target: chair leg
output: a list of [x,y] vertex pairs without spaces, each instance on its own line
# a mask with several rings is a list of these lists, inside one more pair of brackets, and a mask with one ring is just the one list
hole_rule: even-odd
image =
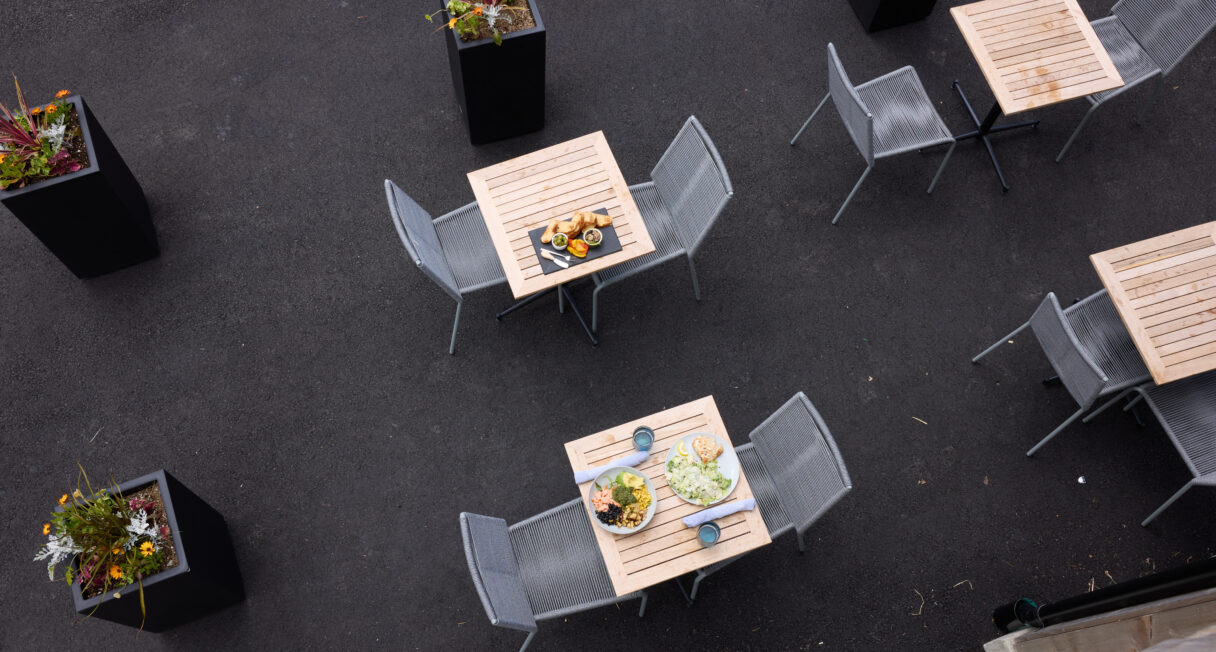
[[1191,480],[1179,490],[1141,523],[1142,526],[1146,526],[1185,493],[1193,485],[1194,481]]
[[701,295],[697,276],[691,254],[687,256],[694,292],[694,296],[697,301],[701,301]]
[[799,554],[805,554],[805,546],[802,532],[796,532],[796,538],[799,550]]
[[1098,108],[1099,104],[1094,104],[1085,115],[1055,159],[1057,163],[1061,161],[1063,157],[1094,112]]
[[863,173],[846,199],[844,203],[840,208],[831,223],[835,225],[843,212],[854,196],[864,180],[872,169],[873,165],[868,165],[866,169]]
[[459,324],[462,302],[457,301],[457,304],[451,338],[449,353],[450,355],[454,355],[455,344],[458,326]]
[[530,643],[533,639],[536,633],[537,632],[530,632],[524,642],[520,649],[520,652],[525,652]]
[[1053,438],[1060,432],[1072,423],[1084,413],[1084,408],[1080,409],[1061,424],[1026,453],[1027,457],[1033,456],[1040,448]]
[[593,292],[593,297],[592,316],[591,329],[593,333],[597,332],[598,316],[598,298],[600,291],[603,287],[602,285],[597,285]]
[[1099,408],[1083,418],[1082,422],[1087,423],[1104,411],[1112,405],[1136,390],[1136,388],[1128,388],[1117,395],[1105,403]]
[[557,294],[559,313],[564,314],[564,293],[559,290],[556,294]]
[[957,144],[957,141],[953,141],[950,146],[945,157],[942,162],[929,187],[926,193],[931,194],[942,172],[945,168]]
[[702,573],[698,572],[693,582],[690,593],[688,599],[690,605],[695,599],[699,586],[700,582],[708,575],[703,575]]
[[978,362],[982,358],[1015,336],[1029,326],[1029,322],[1028,321],[1003,338],[999,339],[992,345],[970,360],[973,364]]
[[824,96],[824,97],[802,126],[791,140],[789,144],[793,146],[798,138],[825,103],[830,96],[830,92]]
[[1123,409],[1124,412],[1130,411],[1132,408],[1144,398],[1144,393],[1140,392],[1137,396],[1128,403]]
[[647,605],[648,598],[648,594],[644,591],[642,591],[640,605],[638,615],[639,618],[644,617],[645,610]]

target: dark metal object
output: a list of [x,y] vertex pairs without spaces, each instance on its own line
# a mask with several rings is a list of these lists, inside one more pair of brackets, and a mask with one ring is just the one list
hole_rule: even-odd
[[545,51],[546,32],[535,0],[528,1],[536,27],[502,35],[502,45],[497,45],[489,38],[466,42],[452,29],[446,30],[447,47],[455,93],[466,119],[472,144],[479,145],[541,130],[544,125]]
[[955,137],[957,141],[975,138],[981,139],[986,148],[1002,187],[1003,192],[1007,192],[1009,189],[988,134],[996,133],[1029,126],[1037,126],[1039,121],[1027,121],[994,126],[995,121],[1001,114],[999,103],[995,101],[983,122],[979,119],[957,80],[952,83],[954,88],[962,99],[977,129]]
[[545,296],[556,289],[561,292],[565,302],[569,304],[579,323],[593,346],[597,346],[598,342],[574,300],[573,296],[563,283],[556,288],[551,288],[528,296],[496,315],[496,319],[501,320],[507,315]]
[[95,277],[151,259],[159,255],[159,248],[143,191],[81,96],[69,96],[64,101],[75,106],[90,161],[89,167],[16,190],[0,191],[0,200],[78,279]]
[[993,620],[1002,634],[1028,627],[1043,627],[1088,617],[1150,602],[1216,587],[1216,557],[1110,586],[1053,603],[1039,605],[1025,598],[996,608],[993,612]]
[[146,607],[146,622],[140,612],[138,583],[85,600],[78,585],[71,586],[76,611],[80,614],[137,628],[142,624],[145,631],[158,632],[167,630],[242,601],[245,594],[228,529],[220,514],[163,469],[118,485],[123,496],[158,482],[177,557],[178,565],[147,578],[142,581]]
[[849,0],[853,10],[867,33],[907,24],[927,17],[934,7],[936,0]]

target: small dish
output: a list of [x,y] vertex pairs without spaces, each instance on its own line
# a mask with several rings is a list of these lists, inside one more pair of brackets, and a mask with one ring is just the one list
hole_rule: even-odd
[[591,227],[582,232],[582,239],[591,248],[599,247],[603,241],[603,235],[599,228]]
[[554,234],[550,244],[555,249],[560,251],[566,249],[568,245],[569,239],[567,235],[560,233]]

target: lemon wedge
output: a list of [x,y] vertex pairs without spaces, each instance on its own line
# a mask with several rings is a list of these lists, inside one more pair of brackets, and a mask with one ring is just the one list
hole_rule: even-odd
[[680,441],[677,446],[677,452],[682,456],[688,457],[688,452],[685,446],[685,442]]

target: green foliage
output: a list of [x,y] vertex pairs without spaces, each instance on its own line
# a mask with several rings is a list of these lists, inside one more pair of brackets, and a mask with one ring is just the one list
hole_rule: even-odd
[[[60,98],[43,107],[29,107],[14,76],[17,93],[19,110],[15,113],[0,103],[0,189],[19,188],[34,180],[61,175],[80,169],[80,164],[74,161],[63,145],[66,140],[80,137],[79,127],[74,127],[71,133],[66,132],[70,111],[75,109]],[[59,98],[68,94],[65,89],[58,94]]]

